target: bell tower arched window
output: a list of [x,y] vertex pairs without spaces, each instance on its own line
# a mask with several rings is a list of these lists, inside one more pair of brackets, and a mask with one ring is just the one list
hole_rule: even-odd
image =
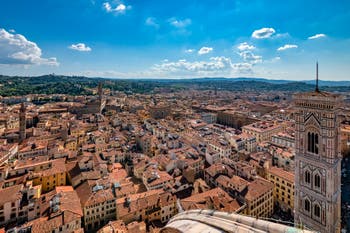
[[317,133],[309,132],[308,131],[307,138],[307,148],[308,152],[314,153],[317,154],[319,153],[318,147],[319,143],[319,137]]
[[305,178],[305,183],[310,184],[311,180],[311,175],[309,171],[305,171],[304,177],[305,175],[304,180]]
[[320,206],[317,204],[314,206],[314,215],[318,218],[320,218],[321,212]]
[[321,178],[317,173],[314,177],[314,183],[315,187],[320,188],[321,186]]
[[304,210],[308,212],[310,212],[310,201],[307,199],[305,199],[304,204]]

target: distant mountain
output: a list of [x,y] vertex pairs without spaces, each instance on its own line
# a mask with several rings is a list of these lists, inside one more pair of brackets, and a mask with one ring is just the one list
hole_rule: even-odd
[[[181,90],[195,89],[200,90],[212,90],[217,89],[231,91],[247,91],[270,92],[283,91],[287,92],[304,91],[310,91],[315,89],[315,80],[302,81],[282,80],[274,80],[262,78],[250,78],[246,77],[230,78],[217,77],[213,78],[203,77],[205,78],[181,79],[147,79],[143,78],[135,79],[90,78],[79,76],[74,76],[52,75],[46,75],[34,77],[8,76],[4,76],[0,75],[0,96],[21,96],[29,94],[59,94],[82,95],[92,95],[92,88],[96,88],[101,81],[104,87],[116,91],[121,91],[127,93],[152,93],[165,91],[168,92],[175,92]],[[350,81],[326,81],[320,80],[319,84],[322,86],[321,90],[327,91],[350,92]]]
[[[220,77],[218,78],[210,78],[204,77],[206,78],[198,78],[196,79],[195,80],[208,81],[221,81],[225,80],[236,81],[251,81],[264,82],[274,84],[282,84],[293,83],[297,82],[300,83],[304,83],[312,85],[315,85],[315,80],[303,80],[299,81],[293,80],[278,80],[263,78],[247,77],[227,78]],[[319,86],[350,86],[350,81],[333,81],[323,80],[319,80]],[[193,80],[195,79],[190,79]]]
[[[350,86],[350,81],[333,81],[319,80],[319,86]],[[315,85],[315,80],[305,80],[307,81],[302,81],[306,83]]]

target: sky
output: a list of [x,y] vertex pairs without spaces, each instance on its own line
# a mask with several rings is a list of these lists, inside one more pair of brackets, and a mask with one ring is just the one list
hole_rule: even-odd
[[290,1],[264,0],[179,0],[175,1],[163,0],[0,0],[0,74],[33,76],[53,73],[63,75],[82,75],[90,77],[129,78],[185,78],[208,77],[259,77],[271,79],[308,80],[315,78],[315,62],[319,61],[319,77],[323,80],[350,80],[350,1],[346,0],[329,1],[295,0]]

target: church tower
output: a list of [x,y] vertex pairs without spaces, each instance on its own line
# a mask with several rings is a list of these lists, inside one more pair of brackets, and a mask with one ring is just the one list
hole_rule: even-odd
[[340,109],[342,102],[342,96],[320,91],[318,87],[318,64],[316,64],[316,86],[315,91],[304,93],[294,95],[295,115],[295,144],[296,148],[295,163],[295,211],[294,215],[295,223],[323,233],[331,233],[340,232],[341,218],[341,159],[340,136],[340,121],[341,123]]
[[26,108],[24,103],[22,102],[21,104],[19,116],[19,142],[22,142],[25,138],[26,140]]
[[98,101],[99,107],[98,105],[99,111],[98,109],[99,113],[102,113],[103,109],[105,108],[106,102],[103,95],[103,89],[102,82],[99,82],[98,87]]
[[99,82],[98,87],[98,91],[99,101],[101,101],[102,103],[103,95],[103,91],[102,82]]

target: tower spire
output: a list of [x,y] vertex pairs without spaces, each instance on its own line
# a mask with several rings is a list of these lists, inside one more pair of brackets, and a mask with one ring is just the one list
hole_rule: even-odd
[[318,81],[318,60],[316,63],[316,84],[315,91],[318,92],[319,92],[319,88],[318,83],[319,79]]

